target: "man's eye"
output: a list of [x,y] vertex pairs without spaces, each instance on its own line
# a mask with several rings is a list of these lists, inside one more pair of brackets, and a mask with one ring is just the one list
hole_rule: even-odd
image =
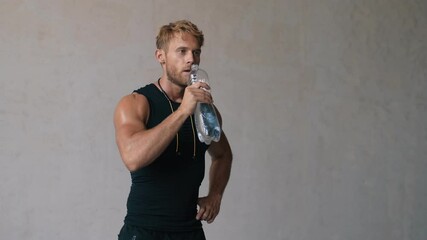
[[201,55],[201,51],[195,51],[192,53],[196,56],[200,56]]
[[186,50],[182,49],[178,51],[180,52],[179,53],[183,55],[187,54],[186,53]]

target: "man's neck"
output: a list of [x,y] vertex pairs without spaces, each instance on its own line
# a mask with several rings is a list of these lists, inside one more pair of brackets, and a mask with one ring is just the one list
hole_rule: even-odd
[[182,100],[184,93],[185,89],[186,88],[182,86],[177,84],[170,80],[165,78],[166,77],[162,77],[159,81],[160,86],[157,86],[161,89],[159,90],[163,90],[167,96],[171,101],[180,103]]

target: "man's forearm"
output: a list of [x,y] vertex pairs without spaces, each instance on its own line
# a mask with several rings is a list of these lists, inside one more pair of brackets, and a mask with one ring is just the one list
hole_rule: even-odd
[[148,165],[154,161],[165,149],[178,131],[180,127],[187,117],[186,115],[176,111],[168,117],[161,123],[154,128],[136,133],[125,141],[122,141],[122,146],[119,145],[120,152],[122,153],[122,157],[129,169],[132,171]]
[[227,185],[230,175],[231,170],[232,158],[231,152],[229,152],[225,154],[220,158],[212,159],[212,164],[210,168],[209,178],[210,178],[209,188],[209,192],[208,195],[211,196],[217,196],[221,198]]

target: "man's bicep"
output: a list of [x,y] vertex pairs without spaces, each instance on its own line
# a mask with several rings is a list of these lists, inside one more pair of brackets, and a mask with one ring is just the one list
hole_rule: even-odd
[[135,134],[146,129],[145,122],[147,115],[148,111],[145,97],[142,99],[137,99],[134,95],[130,95],[123,98],[119,103],[116,109],[114,117],[114,123],[116,131],[116,135],[117,141],[125,141],[132,137]]

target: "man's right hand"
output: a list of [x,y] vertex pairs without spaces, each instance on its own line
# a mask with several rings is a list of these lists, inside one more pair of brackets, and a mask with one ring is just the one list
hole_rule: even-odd
[[186,87],[181,105],[179,109],[180,109],[189,116],[190,115],[192,115],[198,102],[207,103],[211,104],[213,101],[212,95],[209,93],[210,87],[207,83],[201,82],[197,82],[193,84]]

